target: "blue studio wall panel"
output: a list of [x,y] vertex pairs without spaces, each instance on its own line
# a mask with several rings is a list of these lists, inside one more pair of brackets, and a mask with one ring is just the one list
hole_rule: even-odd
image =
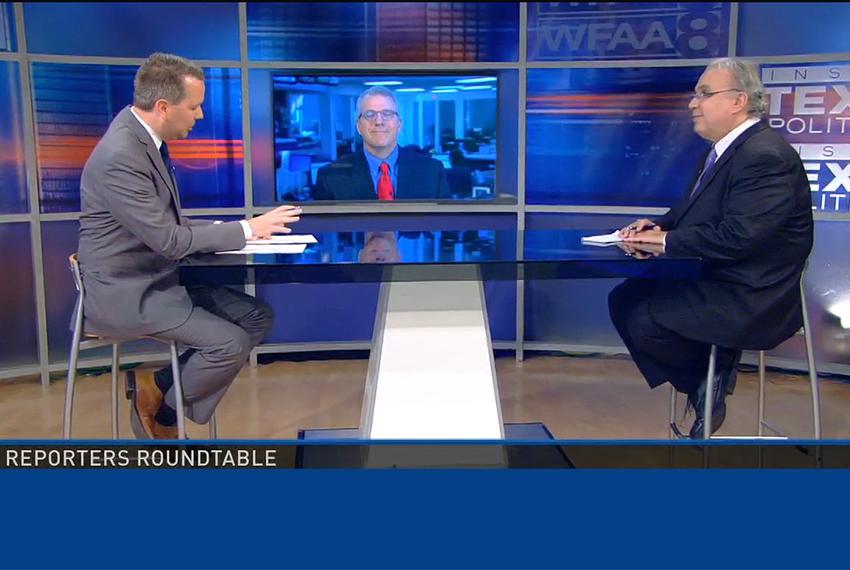
[[11,52],[17,50],[17,43],[13,3],[9,2],[2,2],[0,5],[0,52]]
[[23,112],[20,91],[19,63],[13,62],[0,62],[0,150],[0,200],[0,214],[24,213],[28,211],[28,191],[26,179],[26,167],[23,138]]
[[517,2],[350,2],[329,2],[319,4],[304,2],[250,2],[247,6],[249,58],[253,60],[353,61],[412,61],[443,62],[516,61],[518,54],[518,33],[519,10]]
[[[132,102],[133,81],[137,67],[120,66],[34,63],[32,67],[36,128],[36,139],[41,196],[41,211],[45,213],[80,211],[79,181],[86,160],[116,114]],[[189,138],[170,143],[182,204],[186,208],[239,207],[244,205],[243,157],[241,107],[240,70],[232,68],[207,68],[206,73],[205,118],[197,122]]]
[[526,189],[527,203],[538,204],[608,205],[631,206],[670,206],[689,183],[707,143],[694,133],[687,106],[702,67],[660,68],[533,69],[528,71]]
[[729,2],[536,2],[528,4],[528,61],[675,59],[687,59],[719,57],[727,54],[730,16]]
[[38,364],[38,345],[34,279],[31,249],[30,228],[29,223],[0,223],[0,251],[4,251],[4,262],[9,269],[0,280],[0,297],[3,301],[0,305],[0,328],[3,332],[3,339],[0,343],[0,364],[4,367],[14,367]]
[[739,2],[737,54],[743,57],[850,52],[850,36],[847,32],[847,23],[850,19],[850,4],[842,2]]
[[276,176],[273,109],[272,78],[273,70],[261,69],[253,69],[249,72],[249,88],[251,92],[250,104],[251,160],[251,169],[254,204],[260,206],[270,206],[275,204]]
[[176,53],[192,59],[221,60],[239,60],[238,3],[206,3],[201,6],[185,2],[73,2],[24,3],[24,12],[28,50],[32,53],[86,56],[145,57],[156,51]]

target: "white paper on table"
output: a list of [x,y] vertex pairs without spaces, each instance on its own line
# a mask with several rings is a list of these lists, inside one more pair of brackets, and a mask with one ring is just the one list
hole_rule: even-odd
[[303,253],[306,248],[306,244],[302,243],[300,244],[286,244],[246,245],[243,249],[237,250],[215,252],[218,254],[298,254]]
[[618,243],[623,241],[619,234],[619,230],[616,230],[610,234],[582,237],[580,241],[584,244],[593,245],[608,245]]
[[287,235],[274,235],[269,239],[249,240],[245,243],[251,245],[272,244],[308,244],[317,243],[317,239],[312,234],[298,235],[289,234]]

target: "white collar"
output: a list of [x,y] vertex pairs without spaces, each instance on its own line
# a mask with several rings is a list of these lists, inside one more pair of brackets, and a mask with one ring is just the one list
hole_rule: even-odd
[[749,118],[714,144],[714,149],[718,159],[729,146],[745,131],[752,126],[760,121],[760,119],[753,118]]
[[131,112],[134,116],[141,124],[144,128],[151,136],[156,147],[159,150],[163,142],[162,140],[148,124],[140,117],[132,106],[130,108]]

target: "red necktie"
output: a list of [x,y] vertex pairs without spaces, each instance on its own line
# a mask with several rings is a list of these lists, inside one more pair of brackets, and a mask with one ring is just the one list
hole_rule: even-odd
[[379,200],[394,200],[394,191],[389,173],[389,164],[383,161],[380,165],[381,174],[379,179],[377,188]]

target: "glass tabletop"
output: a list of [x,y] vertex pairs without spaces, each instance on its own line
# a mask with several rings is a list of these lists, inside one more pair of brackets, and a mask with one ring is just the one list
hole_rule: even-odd
[[[679,258],[663,255],[640,259],[631,255],[616,245],[598,246],[583,244],[580,237],[608,233],[612,229],[586,230],[528,230],[524,231],[477,229],[473,230],[383,231],[322,233],[315,234],[317,243],[307,245],[302,254],[207,254],[188,257],[181,263],[181,280],[186,284],[209,281],[220,283],[351,282],[548,279],[613,278],[622,277],[690,279],[700,276],[701,262],[698,258]],[[519,240],[522,244],[521,251],[517,246]]]

